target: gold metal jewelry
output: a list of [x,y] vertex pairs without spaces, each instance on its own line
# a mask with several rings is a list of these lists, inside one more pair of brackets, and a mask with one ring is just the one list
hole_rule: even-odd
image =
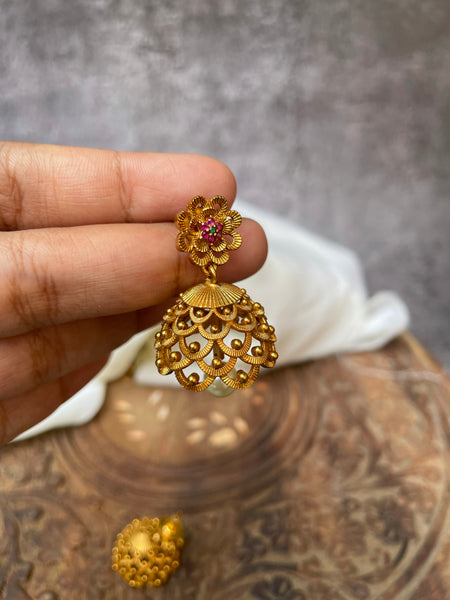
[[157,351],[156,366],[161,374],[166,375],[174,372],[180,384],[189,390],[200,391],[207,389],[217,396],[229,395],[235,389],[247,388],[256,380],[261,366],[273,367],[278,357],[274,343],[276,339],[274,328],[268,323],[262,305],[252,301],[245,290],[229,283],[219,283],[216,278],[217,268],[228,261],[230,251],[239,248],[243,237],[235,230],[241,225],[242,217],[236,210],[230,210],[224,197],[216,196],[209,200],[197,195],[189,203],[187,209],[178,214],[176,224],[180,232],[177,238],[177,250],[189,253],[192,262],[202,268],[207,280],[181,293],[175,305],[168,309],[163,318],[161,329],[156,335],[155,343]]
[[157,587],[166,583],[172,573],[176,571],[180,563],[180,553],[184,543],[183,529],[180,516],[177,515],[173,517],[135,519],[124,528],[117,536],[112,555],[112,568],[122,576],[131,587],[140,588],[147,586]]

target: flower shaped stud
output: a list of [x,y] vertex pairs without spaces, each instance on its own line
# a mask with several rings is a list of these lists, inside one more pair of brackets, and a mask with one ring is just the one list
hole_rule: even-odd
[[241,226],[242,216],[236,210],[229,210],[226,199],[220,195],[208,200],[201,196],[196,196],[189,202],[188,207],[177,216],[176,224],[180,232],[177,238],[177,249],[190,254],[192,261],[199,266],[203,267],[208,264],[223,265],[229,260],[229,251],[239,248],[242,242],[242,236],[234,230]]

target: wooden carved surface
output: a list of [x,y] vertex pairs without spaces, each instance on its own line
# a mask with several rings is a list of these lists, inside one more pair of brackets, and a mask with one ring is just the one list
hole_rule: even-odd
[[[138,387],[129,377],[111,384],[104,407],[95,420],[83,427],[57,431],[0,450],[0,598],[10,600],[122,600],[146,598],[157,600],[443,600],[450,598],[449,459],[449,391],[447,376],[411,336],[403,336],[379,352],[348,355],[304,364],[267,375],[250,389],[223,399],[166,388]],[[131,590],[110,567],[111,548],[116,534],[133,517],[163,515],[182,509],[187,538],[180,569],[164,589]]]

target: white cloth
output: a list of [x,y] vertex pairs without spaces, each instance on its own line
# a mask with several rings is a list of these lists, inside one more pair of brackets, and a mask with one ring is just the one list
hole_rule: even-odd
[[[257,207],[237,201],[234,206],[245,216],[257,220],[265,229],[269,244],[269,255],[261,271],[239,284],[246,288],[251,298],[263,304],[270,323],[274,325],[277,337],[278,367],[339,352],[372,350],[380,347],[407,328],[409,323],[409,312],[403,301],[394,292],[382,291],[368,298],[360,263],[354,252],[311,233]],[[154,363],[153,338],[158,326],[138,334],[112,353],[106,366],[94,379],[45,419],[15,439],[23,439],[57,427],[83,424],[93,418],[103,404],[107,383],[122,376],[129,368],[145,345],[145,360],[137,368],[134,375],[137,383],[157,385],[175,384],[175,378],[159,376]]]

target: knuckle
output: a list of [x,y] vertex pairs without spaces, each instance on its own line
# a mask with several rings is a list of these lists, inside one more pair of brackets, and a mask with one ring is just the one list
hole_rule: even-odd
[[22,336],[16,336],[0,340],[0,403],[5,400],[38,387],[58,377],[64,369],[67,362],[67,350],[56,327],[32,331]]
[[36,330],[29,333],[26,337],[28,359],[29,363],[30,383],[35,387],[44,383],[59,375],[67,358],[66,349],[56,327],[51,328]]
[[117,195],[120,205],[122,222],[133,222],[132,213],[132,209],[133,201],[126,175],[125,169],[123,167],[122,156],[119,151],[112,151],[113,170],[116,178]]
[[9,240],[3,257],[5,266],[1,277],[0,306],[1,313],[0,322],[0,329],[3,335],[19,333],[44,325],[52,324],[58,316],[59,310],[59,295],[57,285],[51,272],[42,267],[42,262],[37,255],[39,247],[29,239],[25,243],[25,237],[19,232],[12,234]]
[[4,282],[4,288],[7,294],[6,310],[3,310],[3,315],[7,318],[10,325],[13,326],[17,325],[21,328],[28,329],[33,326],[33,305],[30,295],[26,293],[24,288],[27,279],[24,275],[26,261],[23,240],[21,235],[13,240],[10,247],[10,259],[9,263],[11,267],[6,277],[7,281]]
[[0,404],[4,401],[15,395],[19,388],[23,383],[28,384],[28,376],[23,377],[29,363],[17,347],[18,346],[17,339],[13,338],[9,338],[0,341]]
[[17,163],[13,147],[8,144],[2,144],[0,147],[0,230],[17,230],[21,227],[24,202],[24,193],[16,167]]

